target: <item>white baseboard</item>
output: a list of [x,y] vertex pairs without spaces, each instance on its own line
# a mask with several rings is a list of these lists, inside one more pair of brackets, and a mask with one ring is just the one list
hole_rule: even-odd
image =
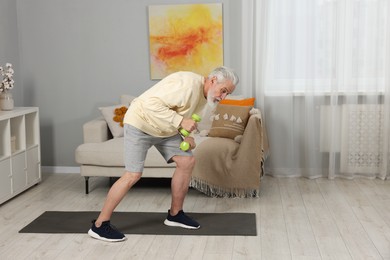
[[65,173],[80,174],[80,167],[73,167],[55,166],[42,166],[41,169],[42,173]]

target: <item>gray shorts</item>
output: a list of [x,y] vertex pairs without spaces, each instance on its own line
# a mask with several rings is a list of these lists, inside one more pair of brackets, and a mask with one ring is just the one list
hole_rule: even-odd
[[126,171],[133,172],[143,172],[144,165],[146,156],[149,149],[154,145],[160,153],[163,156],[167,163],[173,163],[172,157],[176,155],[185,156],[193,156],[192,152],[190,151],[185,152],[180,149],[180,143],[183,141],[181,136],[178,134],[171,137],[164,138],[160,137],[155,137],[145,133],[140,130],[139,129],[127,124],[124,124],[124,159],[125,167]]

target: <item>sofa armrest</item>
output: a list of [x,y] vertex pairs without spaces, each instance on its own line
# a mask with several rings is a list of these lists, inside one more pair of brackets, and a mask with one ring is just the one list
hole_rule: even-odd
[[[250,156],[254,155],[260,151],[260,158],[267,158],[269,150],[268,141],[266,130],[261,115],[255,114],[256,115],[251,115],[249,119],[246,127],[244,131],[242,139],[240,145],[240,150],[244,150],[246,152],[250,152],[251,154]],[[255,155],[258,156],[259,154]],[[247,156],[249,155],[244,155]]]
[[97,143],[106,141],[110,139],[108,126],[106,121],[102,118],[97,118],[87,122],[83,125],[83,139],[84,143]]
[[[269,153],[269,148],[266,130],[261,115],[251,115],[249,119],[242,138],[237,154],[237,161],[242,163],[234,166],[238,166],[235,170],[243,169],[247,172],[256,172],[258,165],[262,166],[261,167],[261,176],[265,175],[264,174],[264,163]],[[247,163],[250,161],[252,163]]]

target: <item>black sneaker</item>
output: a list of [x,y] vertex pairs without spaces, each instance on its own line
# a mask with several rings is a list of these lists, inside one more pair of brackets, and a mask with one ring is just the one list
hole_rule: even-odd
[[126,237],[113,226],[110,223],[110,221],[106,221],[102,222],[102,224],[99,228],[95,226],[95,220],[92,221],[92,226],[88,233],[91,237],[108,242],[117,242],[126,240]]
[[165,225],[175,227],[180,227],[188,229],[199,229],[200,227],[199,223],[187,216],[183,211],[184,210],[180,210],[177,215],[173,216],[170,214],[170,210],[168,210],[168,214],[167,218],[164,222]]

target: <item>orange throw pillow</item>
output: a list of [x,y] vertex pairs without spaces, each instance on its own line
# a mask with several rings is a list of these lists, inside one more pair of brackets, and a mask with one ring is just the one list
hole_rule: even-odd
[[220,101],[219,104],[228,105],[245,106],[254,106],[255,100],[255,98],[248,98],[246,99],[237,100],[229,99],[225,99]]

